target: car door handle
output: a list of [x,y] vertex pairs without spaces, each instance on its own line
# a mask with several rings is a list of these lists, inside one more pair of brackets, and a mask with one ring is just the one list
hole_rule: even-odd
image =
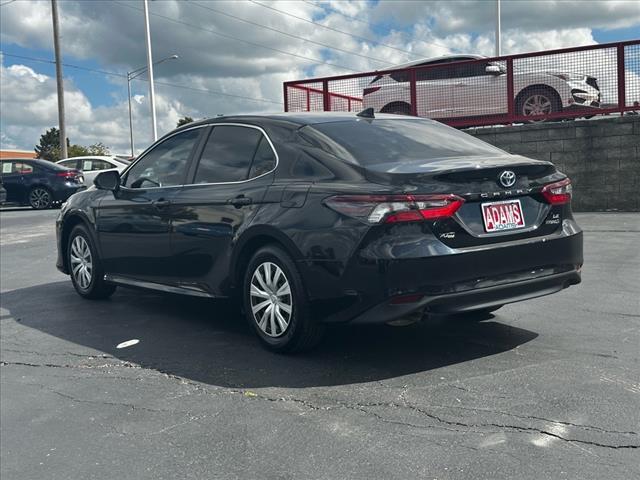
[[249,205],[253,203],[251,198],[241,195],[237,196],[237,197],[227,200],[227,203],[239,208],[243,206]]
[[167,207],[172,203],[168,200],[163,199],[160,199],[152,201],[152,205],[158,209],[162,209]]

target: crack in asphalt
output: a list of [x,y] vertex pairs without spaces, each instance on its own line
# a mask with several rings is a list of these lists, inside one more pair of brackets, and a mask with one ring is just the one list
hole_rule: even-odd
[[[366,407],[380,407],[389,406],[401,408],[408,408],[440,423],[448,425],[471,428],[494,427],[498,428],[502,431],[505,430],[521,432],[533,432],[553,437],[566,442],[585,444],[604,448],[617,449],[640,449],[640,444],[635,445],[631,444],[614,445],[591,441],[564,437],[558,434],[542,429],[533,427],[526,427],[514,425],[494,423],[469,423],[453,420],[448,420],[426,411],[422,408],[412,405],[403,405],[383,403],[381,404],[357,404],[360,410],[366,413],[373,413],[366,410]],[[428,426],[420,426],[412,423],[396,421],[399,424],[419,428],[428,428]],[[380,416],[373,414],[378,418]]]
[[[114,364],[94,365],[72,365],[45,363],[12,362],[2,361],[0,366],[19,366],[57,368],[85,369],[132,368],[159,373],[184,385],[188,385],[208,395],[236,394],[248,399],[255,399],[272,403],[287,402],[298,404],[312,411],[328,411],[340,408],[361,412],[382,422],[420,429],[429,429],[433,426],[389,419],[369,409],[384,408],[407,409],[426,417],[440,424],[440,428],[460,433],[496,433],[503,431],[535,433],[552,437],[565,442],[587,445],[610,449],[640,449],[640,444],[612,444],[566,437],[541,428],[490,422],[484,423],[469,423],[457,420],[450,420],[428,411],[424,408],[407,402],[337,403],[331,405],[319,406],[310,401],[290,396],[270,396],[244,389],[224,388],[214,392],[198,383],[179,376],[156,370],[146,369],[138,365],[123,361]],[[583,429],[618,435],[639,435],[633,431],[626,432],[604,429],[596,426],[575,424],[570,422],[553,420],[535,416],[513,414],[506,412],[483,409],[476,409],[465,407],[439,405],[430,407],[470,410],[499,414],[527,420],[545,421]],[[108,405],[158,413],[169,413],[193,416],[191,412],[143,407],[129,403],[82,399],[36,384],[62,397],[76,402]],[[403,386],[402,400],[408,387]],[[495,428],[499,430],[487,432],[486,428]]]

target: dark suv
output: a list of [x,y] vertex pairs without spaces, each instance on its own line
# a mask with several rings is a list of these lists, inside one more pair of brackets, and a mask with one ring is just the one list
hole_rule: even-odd
[[317,343],[327,323],[391,321],[411,315],[494,310],[504,304],[553,293],[581,281],[582,235],[571,214],[571,182],[550,163],[508,154],[471,136],[431,120],[382,114],[372,119],[370,111],[362,116],[347,114],[287,114],[223,117],[192,124],[171,132],[147,150],[121,174],[106,171],[95,179],[96,186],[69,199],[57,220],[58,268],[69,274],[78,293],[85,298],[106,298],[120,285],[212,298],[239,296],[250,323],[266,347],[280,351],[303,349]]
[[35,209],[44,209],[49,208],[56,203],[64,202],[77,191],[85,189],[82,173],[77,170],[67,168],[45,160],[33,159],[4,159],[1,161],[2,183],[6,191],[6,202],[30,206]]

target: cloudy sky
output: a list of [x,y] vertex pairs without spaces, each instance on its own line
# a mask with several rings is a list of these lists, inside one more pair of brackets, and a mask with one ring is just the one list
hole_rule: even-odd
[[[453,52],[492,54],[494,49],[494,0],[446,1],[381,1],[155,0],[150,2],[151,27],[154,61],[177,53],[180,58],[162,63],[155,68],[159,134],[171,130],[182,115],[200,118],[241,112],[282,111],[282,82],[309,77],[373,70],[416,59]],[[86,145],[102,141],[114,153],[127,153],[129,142],[126,73],[146,64],[142,0],[60,0],[59,9],[64,70],[68,136],[72,142]],[[32,149],[45,129],[57,125],[57,111],[50,0],[0,0],[1,37],[0,106],[0,148]],[[640,38],[640,11],[636,0],[546,1],[502,0],[503,52],[507,54]],[[134,136],[139,150],[152,140],[145,77],[132,82],[134,98]]]

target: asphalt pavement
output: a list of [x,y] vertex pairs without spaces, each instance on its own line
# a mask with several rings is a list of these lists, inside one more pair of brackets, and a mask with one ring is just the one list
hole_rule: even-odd
[[0,212],[0,478],[5,479],[445,479],[640,479],[640,214],[577,214],[585,233],[585,262],[582,284],[551,296],[507,306],[478,323],[451,316],[411,327],[334,327],[318,350],[293,357],[265,352],[231,304],[121,289],[108,301],[86,302],[75,293],[68,278],[55,269],[54,210],[5,209]]

